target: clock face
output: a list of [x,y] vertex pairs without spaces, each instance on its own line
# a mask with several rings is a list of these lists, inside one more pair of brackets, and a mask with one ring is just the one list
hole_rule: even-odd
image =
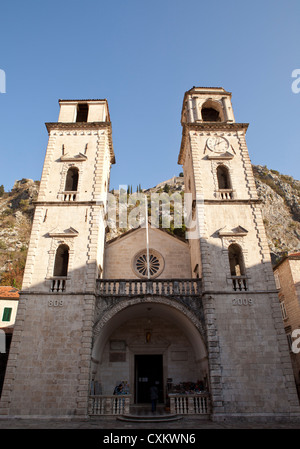
[[215,152],[222,153],[227,151],[229,147],[229,143],[226,139],[222,137],[215,136],[213,137],[209,137],[207,140],[207,145],[210,150]]

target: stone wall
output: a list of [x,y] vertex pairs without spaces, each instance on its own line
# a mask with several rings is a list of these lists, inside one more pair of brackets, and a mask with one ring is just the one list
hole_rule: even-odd
[[85,415],[87,407],[87,397],[89,390],[89,381],[91,350],[91,331],[93,315],[93,298],[85,297],[49,295],[31,295],[29,299],[25,295],[21,295],[6,374],[3,392],[0,405],[0,414],[8,414],[12,416],[60,416]]
[[[289,256],[282,261],[275,269],[275,275],[279,277],[279,301],[282,303],[285,310],[285,315],[283,319],[283,325],[285,329],[285,333],[290,336],[292,342],[293,338],[291,336],[292,332],[297,329],[300,329],[300,305],[299,301],[300,295],[300,257],[299,256]],[[300,353],[296,353],[292,352],[292,348],[290,348],[290,355],[292,363],[295,380],[298,387],[298,390],[300,394]]]
[[[109,279],[133,279],[138,278],[132,267],[133,259],[136,253],[146,248],[146,232],[145,228],[140,228],[123,235],[123,236],[110,241],[106,246],[105,253],[105,263],[104,278]],[[149,227],[149,247],[159,252],[162,256],[164,260],[164,269],[159,278],[167,279],[178,278],[192,278],[189,249],[188,244],[170,235],[166,232],[161,230]]]

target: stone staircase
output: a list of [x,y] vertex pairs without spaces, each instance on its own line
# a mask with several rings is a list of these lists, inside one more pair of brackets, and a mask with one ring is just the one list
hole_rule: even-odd
[[151,411],[151,404],[142,404],[140,405],[135,405],[130,407],[130,413],[125,415],[118,416],[118,420],[129,422],[151,423],[166,422],[176,421],[182,419],[182,416],[176,415],[166,411],[163,405],[158,405],[156,411],[154,412]]

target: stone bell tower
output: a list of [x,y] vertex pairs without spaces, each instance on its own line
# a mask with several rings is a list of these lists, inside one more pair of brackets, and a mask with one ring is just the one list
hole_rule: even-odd
[[110,167],[114,160],[109,111],[107,100],[59,100],[60,110],[58,122],[46,124],[49,138],[31,235],[19,307],[0,406],[0,414],[14,416],[59,416],[86,415],[90,375],[92,329],[95,297],[96,280],[102,274],[105,229],[103,213],[110,176]]
[[293,379],[287,343],[283,327],[277,292],[272,271],[268,246],[261,214],[261,205],[258,198],[245,138],[248,124],[236,123],[231,104],[231,94],[222,88],[194,88],[185,93],[181,119],[183,129],[179,160],[183,167],[186,192],[192,194],[193,218],[196,231],[189,234],[192,270],[196,276],[202,278],[204,307],[210,372],[210,383],[214,420],[226,417],[289,417],[300,410]]

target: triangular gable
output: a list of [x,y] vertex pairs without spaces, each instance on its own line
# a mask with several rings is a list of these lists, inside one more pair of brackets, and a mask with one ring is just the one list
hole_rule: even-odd
[[68,153],[63,155],[60,158],[60,160],[64,162],[69,161],[83,161],[87,160],[87,156],[81,153],[77,154],[79,155],[71,156]]
[[79,234],[77,230],[76,231],[73,227],[67,228],[69,229],[61,230],[60,228],[56,227],[51,231],[47,234],[51,237],[61,237],[59,238],[66,237],[75,237]]
[[226,226],[221,229],[220,229],[218,233],[220,237],[227,236],[246,236],[248,233],[248,231],[240,225],[235,228],[230,229]]
[[[166,238],[170,238],[175,240],[179,243],[186,245],[188,245],[188,244],[187,240],[178,236],[172,234],[165,229],[161,228],[154,228],[150,226],[149,227],[149,233],[153,232],[152,231],[160,233],[166,237]],[[146,233],[146,228],[144,227],[139,226],[138,228],[132,229],[131,229],[112,239],[106,242],[106,245],[110,245],[121,240],[122,239],[129,237],[133,234],[137,232],[141,232],[145,231]],[[151,247],[151,243],[150,241],[150,245]]]

